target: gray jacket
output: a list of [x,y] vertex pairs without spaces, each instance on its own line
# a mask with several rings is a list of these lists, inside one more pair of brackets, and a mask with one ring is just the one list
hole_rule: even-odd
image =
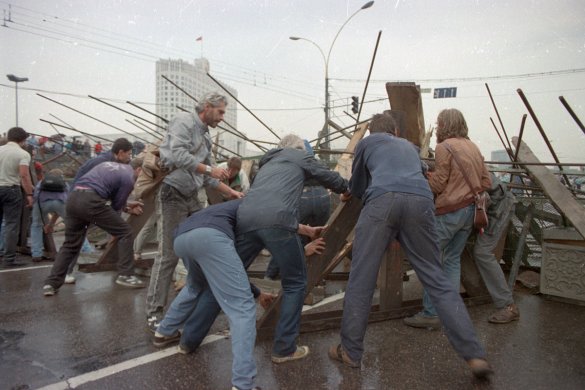
[[260,168],[249,191],[238,209],[237,224],[237,233],[240,234],[259,229],[273,227],[296,231],[298,227],[299,207],[303,187],[306,180],[314,179],[323,186],[337,193],[345,193],[348,188],[348,182],[336,172],[331,171],[306,152],[295,149],[272,149],[260,160]]
[[211,141],[208,126],[202,122],[197,114],[189,113],[183,113],[177,115],[169,124],[168,131],[160,147],[160,160],[163,167],[172,171],[164,178],[163,182],[175,188],[186,196],[194,196],[202,186],[218,187],[219,181],[208,176],[196,173],[197,165],[201,163],[211,166]]

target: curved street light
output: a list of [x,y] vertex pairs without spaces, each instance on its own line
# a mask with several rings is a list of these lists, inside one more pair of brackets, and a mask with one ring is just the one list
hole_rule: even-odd
[[[329,79],[328,72],[329,62],[332,50],[335,43],[342,30],[353,17],[362,10],[369,8],[374,4],[374,1],[369,1],[351,15],[341,26],[337,32],[329,48],[327,56],[325,56],[324,52],[318,44],[311,40],[306,38],[294,36],[289,37],[289,39],[294,41],[301,40],[306,41],[317,47],[323,58],[325,67],[325,121],[320,139],[325,137],[325,142],[322,144],[327,148],[329,148],[329,98],[330,100],[329,91]],[[329,155],[323,156],[328,160]]]
[[11,81],[15,83],[15,90],[16,120],[16,127],[18,127],[18,83],[28,81],[28,78],[22,77],[18,77],[12,74],[7,74],[9,75],[6,75],[9,81]]

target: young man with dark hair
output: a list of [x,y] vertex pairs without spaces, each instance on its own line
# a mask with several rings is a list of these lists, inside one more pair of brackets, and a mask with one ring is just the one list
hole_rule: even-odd
[[[397,127],[391,116],[377,113],[370,123],[370,135],[359,142],[356,148],[349,187],[352,195],[363,200],[364,205],[355,228],[350,276],[345,294],[341,332],[341,343],[330,348],[328,356],[351,367],[360,368],[364,349],[363,343],[380,264],[386,250],[392,241],[397,240],[406,254],[416,273],[437,309],[446,334],[456,352],[466,361],[475,377],[484,377],[493,372],[485,359],[485,352],[478,340],[464,304],[458,292],[443,273],[440,262],[440,255],[435,224],[433,196],[424,174],[421,161],[413,144],[396,136]],[[347,196],[342,196],[342,200],[348,200]]]
[[23,129],[19,127],[14,127],[9,130],[7,136],[7,143],[0,147],[0,224],[3,219],[5,225],[2,230],[4,245],[3,263],[7,266],[19,266],[25,264],[16,260],[16,249],[20,227],[21,214],[23,203],[22,187],[25,193],[26,206],[31,207],[33,203],[33,189],[29,167],[31,156],[23,149],[26,143],[28,133]]
[[96,166],[104,162],[115,162],[128,163],[132,156],[132,150],[133,146],[131,142],[125,138],[119,138],[115,140],[109,153],[100,153],[93,158],[88,160],[79,168],[73,181],[71,184],[74,185],[77,181],[77,180],[83,176]]
[[[95,167],[76,182],[66,202],[66,221],[65,240],[60,249],[49,276],[45,281],[43,292],[45,296],[55,295],[64,282],[70,264],[75,260],[81,249],[89,225],[94,224],[117,238],[119,258],[118,263],[119,274],[116,280],[116,284],[132,288],[143,288],[145,283],[134,275],[133,248],[133,233],[131,227],[120,215],[120,211],[137,215],[142,214],[142,204],[138,202],[127,202],[140,167],[128,165],[126,159],[126,163],[116,162],[105,162]],[[130,148],[127,153],[132,153]]]

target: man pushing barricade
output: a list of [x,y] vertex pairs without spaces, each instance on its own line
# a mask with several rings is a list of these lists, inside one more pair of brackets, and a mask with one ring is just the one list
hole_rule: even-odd
[[345,294],[340,343],[331,347],[329,351],[329,357],[351,367],[360,368],[364,352],[364,339],[378,272],[384,253],[393,240],[397,240],[406,254],[423,286],[429,294],[444,327],[447,337],[458,354],[466,360],[474,376],[482,379],[493,372],[485,359],[486,353],[478,340],[466,308],[458,292],[449,281],[442,270],[435,223],[435,211],[432,192],[424,175],[422,164],[415,147],[408,141],[397,136],[397,126],[391,116],[377,113],[369,124],[370,136],[360,141],[356,147],[350,183],[351,195],[359,198],[365,203],[355,228],[350,275]]
[[119,255],[118,266],[119,274],[114,283],[125,287],[136,288],[143,288],[145,283],[134,275],[133,248],[133,236],[132,227],[120,216],[120,211],[137,215],[142,214],[142,204],[136,201],[128,202],[128,197],[133,189],[134,183],[140,167],[128,164],[131,153],[131,144],[124,156],[120,156],[119,162],[105,162],[96,166],[87,173],[77,180],[66,202],[66,219],[65,240],[59,251],[54,264],[43,288],[43,292],[45,296],[55,295],[63,284],[69,267],[79,254],[89,225],[94,224],[118,239],[118,251]]

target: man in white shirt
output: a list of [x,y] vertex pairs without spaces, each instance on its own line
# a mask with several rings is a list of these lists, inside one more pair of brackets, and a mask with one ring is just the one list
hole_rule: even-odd
[[[5,225],[2,231],[4,242],[4,247],[3,264],[6,266],[20,266],[25,264],[16,260],[16,249],[20,227],[20,223],[23,201],[25,201],[27,207],[32,207],[33,201],[33,188],[29,168],[31,157],[23,148],[26,144],[28,133],[23,129],[19,127],[14,127],[9,130],[7,136],[8,141],[6,145],[0,146],[0,222],[3,218]],[[25,195],[23,200],[23,195],[21,185],[24,190]]]

